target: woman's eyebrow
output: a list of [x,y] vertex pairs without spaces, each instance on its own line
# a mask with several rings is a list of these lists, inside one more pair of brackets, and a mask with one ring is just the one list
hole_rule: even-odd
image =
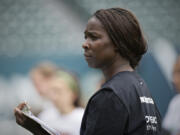
[[88,34],[93,35],[91,34],[99,35],[99,33],[94,31],[84,31],[84,34]]

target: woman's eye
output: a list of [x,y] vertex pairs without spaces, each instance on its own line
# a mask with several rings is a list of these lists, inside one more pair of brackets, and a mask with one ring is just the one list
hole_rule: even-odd
[[91,39],[93,40],[97,40],[99,38],[97,36],[91,35]]
[[88,38],[92,40],[97,40],[99,38],[95,35],[91,34],[86,34],[88,35],[84,35],[84,39],[87,39]]

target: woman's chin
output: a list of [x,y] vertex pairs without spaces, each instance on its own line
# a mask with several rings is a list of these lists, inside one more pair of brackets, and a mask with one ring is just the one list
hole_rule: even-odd
[[99,68],[96,64],[92,63],[94,64],[90,63],[88,63],[88,66],[91,68]]

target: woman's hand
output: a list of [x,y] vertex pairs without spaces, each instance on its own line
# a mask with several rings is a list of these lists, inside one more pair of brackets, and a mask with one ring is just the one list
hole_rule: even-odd
[[36,131],[36,130],[31,120],[32,119],[30,119],[26,116],[25,115],[23,112],[25,106],[26,107],[27,106],[26,103],[22,103],[18,105],[14,110],[14,114],[16,118],[16,123],[28,130],[33,133],[37,132]]
[[14,114],[16,118],[16,122],[21,126],[23,127],[35,135],[51,135],[45,130],[44,130],[38,122],[25,115],[23,112],[28,113],[29,110],[26,104],[27,103],[22,103],[18,105],[14,110]]
[[27,119],[23,113],[22,114],[22,110],[26,105],[26,103],[22,103],[18,105],[14,110],[14,114],[16,118],[16,123],[18,123],[20,125],[24,127],[27,123]]
[[24,108],[25,106],[26,108],[26,103],[22,103],[18,105],[14,110],[14,114],[16,118],[16,122],[21,126],[23,127],[35,135],[50,135],[46,133],[41,130],[42,129],[38,123],[37,123],[33,120],[27,117],[22,111]]

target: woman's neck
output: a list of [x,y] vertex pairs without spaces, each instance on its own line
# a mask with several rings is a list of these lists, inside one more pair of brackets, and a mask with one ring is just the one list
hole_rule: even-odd
[[105,77],[106,81],[110,79],[111,77],[112,79],[112,75],[113,76],[119,72],[128,71],[134,71],[134,69],[130,66],[129,61],[126,60],[120,57],[117,58],[119,59],[116,59],[111,63],[112,64],[102,69],[102,71]]

